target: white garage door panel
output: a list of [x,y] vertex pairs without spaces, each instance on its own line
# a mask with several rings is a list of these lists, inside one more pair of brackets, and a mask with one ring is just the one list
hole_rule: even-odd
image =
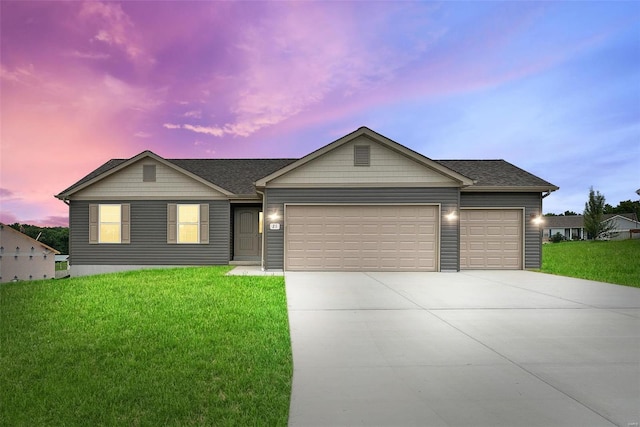
[[460,269],[522,269],[522,241],[523,237],[522,210],[516,209],[463,209],[460,213]]
[[292,206],[288,205],[285,214],[285,266],[287,270],[309,270],[400,271],[404,270],[417,271],[437,271],[437,218],[438,208],[434,206],[394,206],[390,205],[366,206],[362,205],[340,206]]

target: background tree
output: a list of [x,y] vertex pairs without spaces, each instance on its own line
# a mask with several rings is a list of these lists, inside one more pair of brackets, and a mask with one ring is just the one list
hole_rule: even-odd
[[620,201],[618,205],[614,207],[609,204],[605,204],[604,209],[604,214],[619,214],[632,213],[636,213],[640,212],[640,201],[635,201],[628,200],[624,201]]
[[589,238],[594,239],[605,237],[613,228],[613,224],[610,220],[604,221],[604,215],[605,199],[604,195],[590,187],[589,198],[585,205],[584,214],[584,227]]
[[576,216],[578,215],[576,212],[568,210],[565,211],[565,212],[558,215],[559,214],[551,213],[547,213],[543,215],[545,216]]

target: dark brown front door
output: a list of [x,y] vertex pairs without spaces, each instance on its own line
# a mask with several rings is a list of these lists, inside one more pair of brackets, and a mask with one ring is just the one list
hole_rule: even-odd
[[236,208],[234,222],[234,260],[260,260],[260,255],[261,237],[259,231],[259,218],[260,208]]

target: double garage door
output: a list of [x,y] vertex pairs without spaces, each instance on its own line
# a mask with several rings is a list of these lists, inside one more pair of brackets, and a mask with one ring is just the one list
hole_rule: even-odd
[[298,270],[393,271],[436,271],[438,263],[438,207],[422,205],[290,205],[285,208],[285,269],[292,271]]
[[[439,255],[439,211],[437,206],[415,205],[289,205],[285,210],[285,270],[322,271],[437,271]],[[521,269],[523,256],[523,222],[521,209],[461,209],[460,214],[460,269]]]

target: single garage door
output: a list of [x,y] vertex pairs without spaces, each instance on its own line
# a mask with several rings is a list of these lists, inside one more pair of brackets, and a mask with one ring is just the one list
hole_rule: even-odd
[[438,254],[438,206],[409,205],[287,205],[285,209],[285,269],[293,271],[298,270],[316,271],[323,270],[335,271],[339,270],[354,271],[436,271]]
[[522,253],[523,236],[522,209],[462,209],[460,213],[460,269],[522,269]]

